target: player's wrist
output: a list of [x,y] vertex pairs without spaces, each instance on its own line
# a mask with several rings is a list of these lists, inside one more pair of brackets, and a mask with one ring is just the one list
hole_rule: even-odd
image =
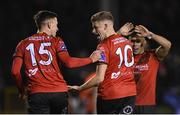
[[89,56],[89,61],[92,63],[94,63],[94,60],[90,57]]
[[78,91],[82,91],[83,90],[83,86],[79,86]]
[[151,32],[149,32],[149,33],[146,37],[146,38],[151,39],[155,36],[155,34]]

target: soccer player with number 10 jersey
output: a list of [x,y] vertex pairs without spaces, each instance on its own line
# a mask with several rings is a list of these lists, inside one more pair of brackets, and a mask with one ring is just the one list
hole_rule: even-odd
[[94,14],[91,18],[91,20],[93,29],[93,33],[97,35],[100,41],[100,43],[97,47],[97,49],[102,51],[101,55],[101,59],[100,59],[96,69],[96,76],[86,82],[80,86],[69,86],[69,89],[73,89],[81,91],[87,89],[91,87],[98,86],[97,108],[97,113],[100,114],[128,114],[133,112],[135,102],[136,90],[136,85],[135,83],[133,70],[134,60],[132,47],[132,43],[130,41],[119,34],[116,33],[113,26],[114,24],[114,20],[112,14],[109,12],[104,11]]

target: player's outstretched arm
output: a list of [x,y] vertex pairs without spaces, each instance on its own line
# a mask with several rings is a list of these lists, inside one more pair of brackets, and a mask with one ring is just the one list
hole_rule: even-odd
[[91,63],[93,63],[99,60],[100,58],[100,53],[102,52],[98,51],[94,51],[91,55],[90,57],[86,58],[81,58],[71,57],[67,51],[62,52],[58,53],[58,55],[60,59],[65,65],[66,66],[70,68],[80,67],[83,66],[87,65]]
[[95,76],[96,74],[96,76],[89,80],[79,87],[80,92],[82,90],[83,90],[93,87],[99,85],[99,83],[101,83],[104,79],[105,73],[107,68],[107,64],[101,63],[98,65],[97,64],[96,72]]
[[98,83],[100,83],[104,80],[104,76],[107,68],[107,64],[102,63],[98,65],[97,64],[96,74],[94,74],[94,77],[93,77],[86,82],[80,86],[68,86],[69,90],[73,90],[71,89],[81,91],[87,89],[92,88],[90,87],[94,87],[98,85],[100,84]]
[[135,31],[139,33],[141,35],[150,39],[152,39],[158,43],[159,44],[161,45],[156,49],[156,53],[159,60],[162,61],[167,55],[171,47],[171,42],[165,38],[159,35],[153,33],[143,26],[141,25],[139,25],[135,27]]

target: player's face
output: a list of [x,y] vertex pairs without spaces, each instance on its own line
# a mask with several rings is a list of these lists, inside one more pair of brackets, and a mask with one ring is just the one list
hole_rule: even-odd
[[105,23],[102,21],[95,21],[97,22],[93,22],[92,25],[93,30],[92,31],[92,32],[99,37],[97,38],[101,40],[102,41],[105,37],[106,39],[106,34]]
[[133,37],[132,39],[131,37],[131,41],[133,44],[133,53],[136,54],[140,54],[144,52],[143,41],[144,38]]
[[51,31],[51,35],[55,37],[56,35],[57,30],[58,32],[58,23],[57,18],[53,18],[52,20],[51,18],[50,25]]

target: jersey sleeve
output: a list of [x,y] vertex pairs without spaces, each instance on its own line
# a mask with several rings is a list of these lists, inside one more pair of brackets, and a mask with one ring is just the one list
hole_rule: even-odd
[[81,58],[71,57],[68,52],[66,47],[65,44],[62,39],[58,38],[57,37],[56,51],[57,49],[58,56],[61,61],[65,64],[65,66],[70,68],[81,67],[89,64],[93,62],[92,61],[91,58],[87,57],[89,58]]
[[23,58],[24,51],[23,42],[21,41],[17,46],[13,55],[13,59],[15,57],[17,57]]
[[62,39],[58,38],[57,39],[56,47],[57,53],[64,51],[67,51],[67,48],[65,44]]
[[99,50],[103,53],[101,53],[101,59],[100,57],[99,62],[102,62],[108,64],[109,62],[109,50],[106,44],[100,44],[97,46],[97,50]]
[[12,76],[15,77],[16,84],[19,91],[22,92],[23,88],[23,83],[20,70],[21,70],[22,64],[23,64],[23,60],[20,58],[14,58],[13,61],[11,72]]
[[58,53],[60,59],[65,65],[65,66],[70,68],[81,67],[89,64],[93,62],[92,61],[91,58],[87,57],[89,58],[81,58],[71,57],[67,51],[65,52]]

